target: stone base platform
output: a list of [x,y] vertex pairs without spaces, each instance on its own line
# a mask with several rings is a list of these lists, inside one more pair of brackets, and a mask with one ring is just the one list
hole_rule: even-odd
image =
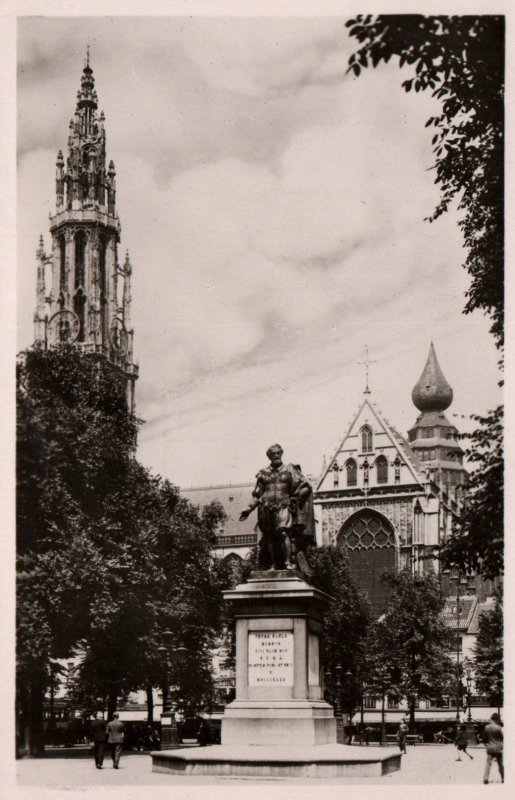
[[247,746],[219,745],[152,752],[152,772],[186,775],[204,775],[220,776],[326,778],[343,776],[354,777],[378,777],[400,769],[401,754],[397,749],[376,747],[361,748],[337,744],[312,746]]

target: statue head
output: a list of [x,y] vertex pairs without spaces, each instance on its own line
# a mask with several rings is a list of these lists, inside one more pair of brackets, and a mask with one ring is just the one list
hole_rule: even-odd
[[266,452],[267,457],[271,460],[273,460],[276,458],[281,458],[283,454],[283,450],[280,444],[274,444],[270,446]]

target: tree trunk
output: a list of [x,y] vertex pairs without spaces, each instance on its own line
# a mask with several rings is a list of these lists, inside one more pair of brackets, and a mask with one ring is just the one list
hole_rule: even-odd
[[409,730],[410,734],[415,734],[415,697],[411,695],[410,699],[409,714]]
[[45,691],[45,680],[43,676],[37,675],[30,682],[29,694],[28,725],[29,738],[28,747],[30,756],[41,757],[45,756],[44,741],[43,706]]
[[148,684],[146,688],[147,704],[147,719],[149,724],[153,724],[153,689],[152,685]]
[[112,687],[109,692],[108,698],[107,709],[107,717],[108,721],[112,720],[113,716],[116,711],[117,707],[117,700],[118,694],[117,687]]

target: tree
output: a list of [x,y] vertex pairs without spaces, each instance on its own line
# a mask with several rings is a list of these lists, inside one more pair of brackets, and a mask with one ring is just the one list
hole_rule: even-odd
[[18,698],[22,727],[29,727],[30,753],[43,753],[42,707],[55,661],[80,651],[83,656],[73,686],[74,699],[86,708],[106,703],[111,716],[118,700],[134,690],[161,684],[163,669],[156,656],[162,630],[175,624],[188,655],[172,668],[183,705],[197,708],[210,700],[213,688],[209,648],[221,623],[222,587],[211,554],[217,525],[224,511],[215,503],[201,512],[180,496],[176,487],[153,476],[135,460],[137,421],[128,411],[125,384],[108,362],[69,346],[51,350],[34,349],[24,352],[18,364],[17,405],[18,552],[17,655]]
[[384,576],[385,583],[391,587],[392,592],[387,608],[382,616],[376,623],[373,631],[378,637],[369,656],[371,685],[385,683],[380,666],[385,665],[388,692],[396,698],[406,697],[409,703],[410,723],[410,732],[414,733],[416,698],[425,699],[433,697],[452,685],[455,678],[455,671],[451,656],[452,648],[452,639],[440,616],[444,603],[437,579],[433,574],[415,575],[406,567],[402,572],[388,571]]
[[403,694],[397,684],[399,671],[397,664],[396,652],[391,649],[391,631],[387,620],[383,614],[381,617],[373,621],[368,630],[365,645],[365,669],[367,678],[366,687],[367,692],[370,696],[381,699],[381,741],[385,744],[385,700],[387,696],[400,700]]
[[349,70],[358,76],[363,68],[396,58],[400,67],[411,66],[416,73],[402,82],[406,92],[429,90],[441,103],[441,114],[430,118],[425,125],[435,129],[432,142],[435,155],[435,181],[441,188],[441,200],[429,220],[436,220],[455,199],[462,214],[459,224],[467,250],[465,266],[471,277],[465,314],[479,308],[492,317],[492,334],[500,346],[503,340],[504,194],[504,17],[485,15],[477,16],[359,15],[346,23],[350,34],[358,40],[360,47],[349,59]]
[[464,505],[452,536],[441,547],[439,553],[444,566],[457,569],[463,573],[478,572],[488,578],[494,578],[502,574],[504,569],[504,470],[503,447],[503,408],[499,407],[485,417],[475,415],[473,418],[480,426],[468,436],[471,445],[466,451],[467,460],[475,465],[469,477]]
[[365,655],[365,644],[367,631],[371,617],[371,610],[366,596],[359,592],[351,576],[348,558],[342,549],[330,545],[309,550],[308,558],[313,571],[311,583],[334,598],[324,618],[322,645],[322,662],[334,674],[337,665],[341,665],[343,675],[350,673],[351,678],[345,678],[342,692],[345,710],[352,716],[353,711],[360,705],[364,685],[367,681]]
[[[406,92],[429,90],[441,103],[441,113],[427,120],[426,127],[432,127],[435,179],[441,190],[440,202],[428,219],[434,222],[455,200],[460,216],[458,224],[462,232],[467,255],[464,265],[471,278],[464,313],[481,310],[492,319],[491,330],[498,348],[502,348],[504,339],[504,81],[505,25],[503,16],[485,15],[477,16],[359,15],[345,24],[361,46],[349,58],[349,69],[358,77],[364,68],[395,59],[400,67],[411,67],[411,74],[401,83]],[[477,569],[489,578],[502,573],[503,492],[502,481],[502,406],[482,417],[472,417],[481,425],[470,437],[469,459],[479,465],[471,479],[471,497],[460,525],[443,553],[447,565]],[[483,533],[485,524],[490,536]]]
[[495,597],[494,607],[480,614],[478,635],[473,650],[473,662],[476,691],[487,696],[491,702],[500,709],[503,703],[504,692],[503,667],[503,618],[502,599],[499,593]]
[[117,484],[128,472],[135,446],[138,421],[128,412],[124,383],[105,361],[66,346],[49,352],[37,347],[22,353],[17,366],[17,605],[17,684],[23,727],[29,731],[29,749],[32,754],[43,753],[42,709],[44,694],[50,679],[49,665],[53,659],[68,657],[76,640],[86,633],[88,622],[87,610],[98,595],[100,567],[117,537],[110,529],[112,495]]

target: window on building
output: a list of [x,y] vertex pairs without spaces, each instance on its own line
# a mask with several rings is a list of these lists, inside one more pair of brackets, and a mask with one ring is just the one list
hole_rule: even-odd
[[74,310],[77,315],[79,319],[79,327],[78,342],[84,342],[85,336],[85,298],[84,294],[80,288],[76,293],[74,297]]
[[362,452],[369,453],[373,451],[373,437],[372,430],[369,425],[365,425],[361,430],[362,440]]
[[100,240],[99,257],[99,283],[100,295],[101,317],[101,336],[103,345],[107,343],[108,331],[108,307],[107,298],[108,294],[107,273],[107,238],[102,236]]
[[392,697],[388,696],[387,701],[387,708],[390,709],[398,709],[399,707],[399,702],[397,698]]
[[394,480],[396,484],[400,483],[401,471],[401,462],[400,460],[397,456],[393,463],[394,465]]
[[62,292],[66,284],[66,268],[65,259],[66,255],[65,250],[66,245],[65,242],[65,238],[62,234],[59,238],[59,288]]
[[375,709],[376,707],[376,699],[374,696],[366,695],[363,698],[363,707],[366,709]]
[[356,463],[353,459],[349,459],[345,464],[347,475],[347,486],[357,486],[357,467]]
[[435,428],[426,428],[424,432],[424,438],[433,438],[435,434],[434,429]]
[[376,461],[376,476],[378,484],[383,484],[388,482],[388,464],[387,459],[383,456],[379,456]]
[[79,231],[75,237],[75,288],[83,287],[85,278],[85,262],[86,238],[83,231]]

